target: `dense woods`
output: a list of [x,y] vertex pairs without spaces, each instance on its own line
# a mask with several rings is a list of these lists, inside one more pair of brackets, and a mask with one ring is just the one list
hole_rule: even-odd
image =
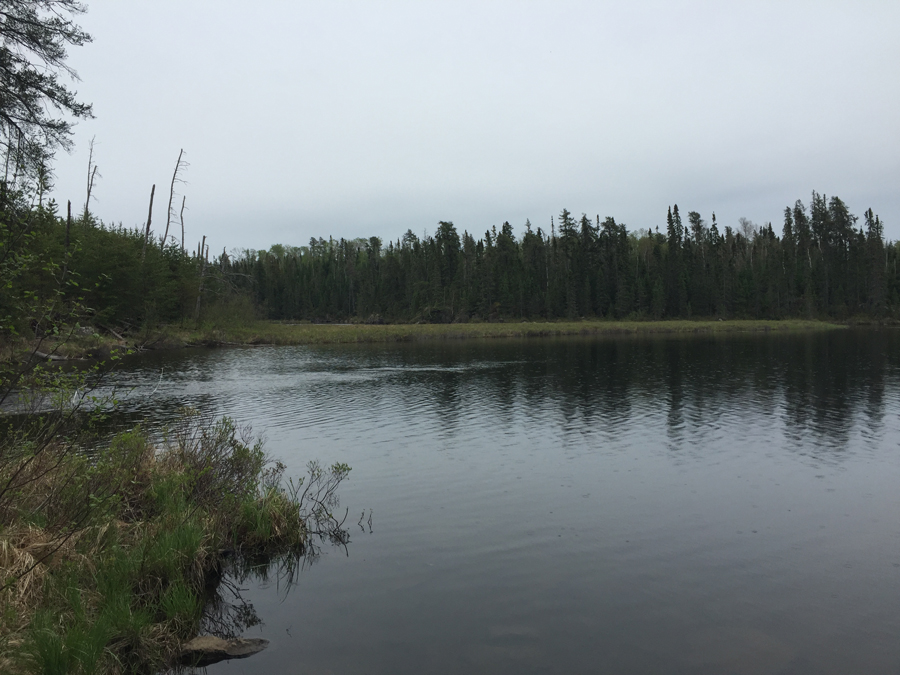
[[64,82],[76,76],[67,63],[67,49],[90,43],[91,37],[74,22],[87,8],[76,0],[19,0],[5,3],[0,13],[0,151],[5,157],[0,185],[0,338],[52,330],[76,316],[113,328],[136,329],[168,324],[237,322],[249,319],[460,322],[478,320],[580,318],[802,318],[896,317],[900,308],[899,245],[885,241],[882,222],[870,209],[857,218],[841,199],[813,193],[809,202],[786,206],[780,231],[746,221],[720,226],[713,213],[708,222],[695,210],[683,215],[676,204],[665,214],[665,228],[629,230],[612,218],[577,216],[564,209],[546,228],[526,224],[516,233],[508,222],[481,235],[458,231],[452,222],[439,222],[433,235],[419,237],[410,230],[398,240],[313,238],[307,246],[277,245],[262,251],[226,252],[228,241],[217,241],[223,253],[210,257],[205,237],[194,249],[170,234],[175,183],[186,164],[178,154],[162,236],[150,230],[154,185],[146,224],[133,229],[98,222],[90,212],[91,192],[97,172],[91,151],[85,207],[74,217],[47,200],[55,151],[71,146],[72,121],[92,117],[92,110]]
[[[209,262],[208,247],[188,252],[170,238],[167,244],[150,231],[100,224],[88,211],[77,218],[59,214],[55,203],[32,205],[21,193],[3,189],[0,185],[0,337],[46,335],[75,320],[101,327],[133,331],[165,324],[192,322],[249,302],[247,298],[232,291],[221,268],[227,256],[217,258],[214,265]],[[243,306],[244,316],[254,317],[253,313]]]
[[508,222],[477,238],[447,222],[440,222],[434,234],[421,239],[410,231],[396,241],[314,239],[305,247],[274,246],[266,251],[246,251],[232,259],[220,260],[267,318],[325,320],[347,319],[439,322],[500,319],[721,317],[725,318],[846,317],[862,314],[880,318],[894,314],[900,303],[900,279],[897,272],[898,245],[885,241],[881,220],[869,209],[860,221],[840,198],[813,193],[808,207],[800,201],[785,209],[780,236],[769,223],[759,228],[743,218],[737,228],[719,226],[713,213],[709,223],[693,210],[684,218],[676,204],[666,215],[666,231],[629,230],[613,218],[576,217],[564,209],[545,231],[526,222],[522,236],[516,236]]
[[232,322],[261,318],[280,320],[454,322],[593,317],[604,318],[803,318],[896,317],[900,304],[897,243],[885,241],[882,221],[869,209],[860,219],[850,213],[842,200],[813,193],[808,206],[799,201],[785,209],[780,235],[770,223],[760,227],[742,219],[737,228],[719,226],[714,214],[708,223],[694,210],[684,218],[676,204],[666,215],[666,231],[629,230],[613,218],[577,218],[565,209],[546,231],[527,222],[520,237],[507,222],[477,238],[447,222],[439,223],[433,235],[418,237],[410,231],[385,245],[379,237],[352,240],[314,239],[305,247],[277,245],[262,251],[247,250],[210,256],[205,242],[188,251],[170,237],[168,243],[144,229],[101,224],[88,211],[74,220],[57,212],[55,203],[33,205],[14,192],[4,190],[0,206],[4,287],[0,289],[0,310],[7,332],[26,334],[36,306],[55,299],[70,307],[75,302],[93,323],[130,330],[167,323]]

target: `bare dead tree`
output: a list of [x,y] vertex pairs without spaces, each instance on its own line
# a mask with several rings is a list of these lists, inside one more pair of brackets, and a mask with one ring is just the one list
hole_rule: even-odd
[[206,237],[204,234],[199,249],[198,254],[200,269],[200,274],[197,300],[195,308],[195,321],[199,320],[201,301],[203,290],[203,286],[206,264],[206,260],[204,255],[204,251],[206,248]]
[[93,162],[93,153],[95,141],[95,137],[92,138],[89,144],[89,156],[87,180],[87,188],[86,199],[84,208],[83,219],[87,221],[89,214],[89,207],[91,196],[95,180],[98,175],[97,171],[98,169],[97,165]]
[[184,254],[185,248],[185,234],[183,218],[183,214],[185,209],[185,205],[186,197],[183,195],[183,199],[179,217],[180,222],[181,226],[181,246],[182,254]]
[[144,242],[142,252],[142,263],[146,253],[146,249],[149,237],[151,224],[153,203],[155,191],[155,184],[153,184],[151,191],[150,202],[148,214],[148,219],[146,225]]
[[68,253],[70,245],[70,234],[72,222],[72,213],[71,200],[68,200],[67,205],[67,216],[65,236],[65,252]]
[[179,173],[183,171],[188,166],[187,162],[183,160],[183,149],[181,149],[177,160],[170,187],[170,195],[168,205],[166,229],[161,241],[164,246],[168,235],[173,214],[172,206],[174,195],[174,189],[176,182],[180,182],[184,183],[183,179],[179,178]]

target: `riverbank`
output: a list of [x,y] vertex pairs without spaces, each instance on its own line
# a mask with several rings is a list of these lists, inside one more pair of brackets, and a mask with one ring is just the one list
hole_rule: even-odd
[[30,345],[34,358],[66,360],[81,359],[104,359],[112,354],[137,351],[175,349],[192,346],[253,345],[294,345],[397,342],[522,337],[527,338],[584,335],[665,334],[814,331],[843,329],[849,325],[823,321],[790,319],[786,320],[691,320],[623,321],[585,320],[580,321],[431,324],[296,323],[288,322],[258,321],[222,326],[203,326],[196,329],[172,326],[134,333],[127,333],[100,328],[77,335],[68,336],[57,344],[49,340]]
[[798,320],[767,321],[763,320],[730,320],[610,321],[597,321],[585,320],[565,322],[521,322],[430,324],[322,324],[262,322],[219,330],[200,331],[186,335],[185,340],[196,344],[215,343],[218,338],[222,343],[292,345],[342,343],[392,342],[486,338],[658,333],[708,333],[829,330],[844,328],[842,325],[820,321]]
[[177,660],[183,644],[203,629],[203,613],[214,595],[223,568],[243,559],[266,560],[304,556],[311,532],[340,535],[340,527],[323,507],[350,468],[340,464],[326,469],[311,463],[303,494],[281,480],[284,466],[268,462],[261,445],[228,419],[205,423],[198,414],[187,414],[163,448],[153,447],[139,430],[118,435],[102,452],[86,453],[73,435],[61,433],[52,420],[35,420],[35,429],[2,444],[0,470],[0,672],[109,674],[123,672],[153,673]]

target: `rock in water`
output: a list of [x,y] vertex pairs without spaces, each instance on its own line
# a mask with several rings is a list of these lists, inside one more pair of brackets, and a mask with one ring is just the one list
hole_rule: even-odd
[[248,657],[261,651],[268,646],[269,641],[264,639],[252,639],[238,638],[227,640],[208,635],[196,637],[182,646],[181,659],[183,663],[197,667],[203,667],[223,660]]

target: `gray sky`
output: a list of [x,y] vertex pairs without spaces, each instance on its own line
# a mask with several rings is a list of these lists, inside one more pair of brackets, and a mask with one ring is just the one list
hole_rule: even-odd
[[145,221],[151,184],[157,184],[153,231],[164,227],[169,182],[180,147],[191,164],[177,193],[187,195],[186,229],[189,248],[206,234],[213,249],[307,243],[311,236],[399,238],[406,230],[433,232],[439,219],[479,235],[508,219],[520,235],[526,218],[542,228],[562,209],[615,218],[632,228],[662,226],[670,203],[734,227],[741,216],[781,229],[783,207],[817,192],[841,196],[858,216],[870,206],[884,219],[889,238],[900,238],[900,11],[899,2],[484,2],[368,2],[88,0],[89,13],[80,19],[95,41],[69,55],[82,80],[75,85],[82,99],[94,103],[96,120],[78,123],[73,154],[58,154],[55,197],[79,210],[84,204],[88,141],[96,135],[95,157],[100,169],[92,210],[105,221],[137,226]]

